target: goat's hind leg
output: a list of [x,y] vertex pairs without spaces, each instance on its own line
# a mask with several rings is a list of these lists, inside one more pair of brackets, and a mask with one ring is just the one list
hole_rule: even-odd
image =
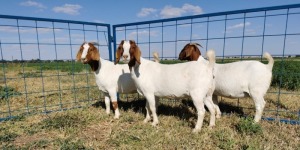
[[193,130],[194,133],[199,132],[201,130],[203,123],[205,113],[204,102],[205,93],[202,91],[196,90],[198,91],[191,92],[191,97],[196,108],[198,116],[197,117],[197,122],[194,129]]
[[221,114],[222,114],[218,105],[218,96],[217,95],[213,95],[212,99],[213,101],[214,107],[216,111],[216,118],[221,118]]
[[265,105],[266,102],[265,101],[263,97],[263,94],[256,94],[254,95],[255,94],[251,95],[252,98],[255,104],[256,111],[254,119],[254,122],[259,122],[261,119]]
[[209,126],[211,127],[215,126],[215,121],[216,117],[215,114],[215,110],[214,103],[212,101],[212,96],[206,96],[204,100],[204,103],[207,107],[210,113],[210,119]]

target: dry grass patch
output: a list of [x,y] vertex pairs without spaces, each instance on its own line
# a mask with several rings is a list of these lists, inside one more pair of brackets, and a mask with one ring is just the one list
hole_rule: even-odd
[[[204,124],[200,133],[193,134],[192,129],[196,120],[196,115],[195,110],[190,101],[161,103],[158,109],[158,115],[160,123],[157,127],[152,127],[150,123],[144,124],[143,121],[145,114],[145,100],[138,100],[126,102],[122,101],[119,105],[121,109],[121,117],[117,120],[113,120],[113,114],[106,115],[104,107],[104,102],[99,102],[88,108],[75,109],[63,112],[52,113],[48,115],[38,115],[28,116],[12,121],[1,122],[1,126],[0,135],[4,135],[5,131],[17,135],[10,140],[2,141],[1,148],[47,149],[145,149],[295,149],[299,148],[300,132],[300,125],[291,125],[274,122],[263,121],[258,124],[253,124],[249,118],[240,117],[238,114],[225,115],[216,121],[216,126],[212,129],[208,128],[209,120],[209,112],[206,113]],[[245,129],[241,130],[242,126]]]

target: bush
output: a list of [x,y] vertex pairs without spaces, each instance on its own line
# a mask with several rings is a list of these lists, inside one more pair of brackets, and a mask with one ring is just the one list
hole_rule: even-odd
[[10,87],[4,87],[0,86],[0,100],[2,100],[11,96],[17,95],[21,95],[21,93],[16,91],[15,90],[14,88]]
[[262,129],[260,125],[261,124],[255,123],[254,123],[253,119],[248,117],[246,118],[242,118],[238,124],[236,126],[237,130],[241,133],[253,135],[251,134],[260,134],[262,133]]
[[[283,63],[280,61],[274,63],[273,70],[273,76],[271,84],[271,86],[273,86],[287,89],[288,90],[298,90],[300,87],[300,74],[299,70],[300,66],[300,61],[287,60],[289,61],[284,61]],[[280,82],[281,79],[281,84]]]

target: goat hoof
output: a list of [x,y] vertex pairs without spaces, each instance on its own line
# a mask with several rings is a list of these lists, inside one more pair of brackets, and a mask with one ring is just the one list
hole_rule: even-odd
[[153,122],[151,125],[154,127],[156,127],[158,123],[157,122]]
[[148,118],[146,117],[143,121],[143,123],[147,123],[152,119],[150,117]]
[[193,133],[197,133],[201,130],[199,129],[193,129],[192,131]]
[[209,125],[208,128],[210,130],[212,130],[213,129],[215,125]]
[[119,116],[114,116],[114,119],[119,119]]

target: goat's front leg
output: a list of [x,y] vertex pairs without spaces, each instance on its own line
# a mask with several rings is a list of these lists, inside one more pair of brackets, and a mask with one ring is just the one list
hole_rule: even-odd
[[146,99],[146,107],[145,105],[146,112],[146,116],[143,122],[146,123],[151,120],[150,114],[150,110],[148,101]]
[[106,114],[108,114],[109,116],[110,112],[110,99],[108,94],[105,94],[104,100],[105,100]]
[[109,93],[112,104],[115,114],[114,118],[117,119],[119,119],[120,114],[118,106],[117,98],[117,94],[115,92],[111,92]]
[[155,126],[159,123],[158,118],[156,112],[155,96],[152,94],[149,94],[145,95],[145,96],[148,104],[153,117],[153,120],[152,125]]

